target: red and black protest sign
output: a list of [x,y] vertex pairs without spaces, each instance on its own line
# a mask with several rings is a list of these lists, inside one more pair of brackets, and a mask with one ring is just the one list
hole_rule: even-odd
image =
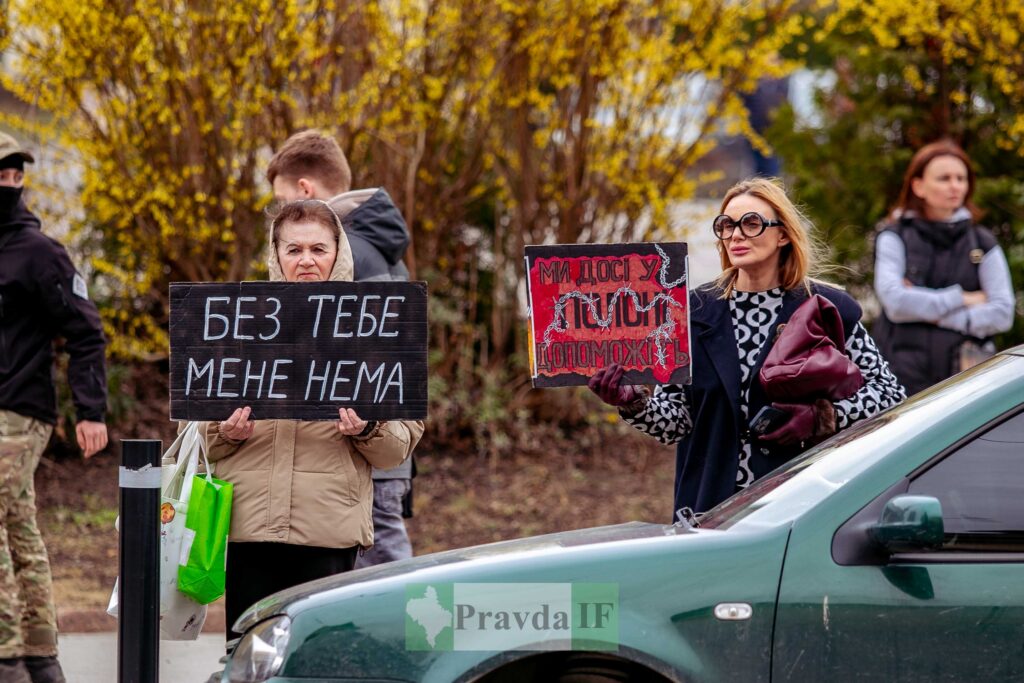
[[690,382],[690,362],[687,271],[687,247],[685,243],[638,243],[634,244],[526,246],[526,257],[530,306],[531,362],[534,387],[582,385],[599,370],[615,362],[625,366],[624,382],[638,384],[685,384]]
[[172,283],[170,289],[170,419],[197,420],[224,420],[238,407],[251,406],[253,419],[337,420],[339,407],[353,408],[362,419],[425,419],[427,412],[427,294],[424,282],[327,282],[310,283],[270,282],[215,283]]

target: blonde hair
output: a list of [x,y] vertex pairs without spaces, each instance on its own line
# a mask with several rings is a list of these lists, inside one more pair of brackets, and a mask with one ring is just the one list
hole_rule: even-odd
[[[781,180],[774,178],[757,178],[741,181],[728,190],[721,203],[720,214],[724,212],[729,203],[737,196],[748,195],[761,199],[772,207],[782,225],[778,229],[783,230],[790,242],[782,247],[779,264],[781,285],[786,292],[801,286],[810,294],[810,280],[821,272],[824,259],[824,249],[812,235],[813,226],[809,220],[788,198]],[[718,249],[723,272],[713,282],[723,291],[722,298],[728,298],[732,293],[739,270],[731,265],[724,239],[718,241]]]

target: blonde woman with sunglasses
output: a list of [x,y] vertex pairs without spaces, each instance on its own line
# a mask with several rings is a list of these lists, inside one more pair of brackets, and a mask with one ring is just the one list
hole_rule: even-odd
[[[811,278],[819,269],[819,249],[812,238],[810,224],[793,204],[778,181],[758,178],[738,183],[727,192],[711,228],[717,238],[722,271],[716,280],[690,292],[692,383],[686,386],[658,386],[652,393],[643,388],[622,384],[623,367],[612,365],[595,375],[588,386],[605,402],[618,408],[621,416],[639,430],[667,444],[677,444],[674,510],[706,511],[801,452],[805,446],[901,402],[906,396],[860,320],[862,310],[854,299],[841,290]],[[819,400],[809,404],[773,404],[783,422],[760,437],[749,430],[750,419],[771,403],[756,378],[778,332],[802,302],[818,293],[835,305],[843,321],[847,355],[859,367],[865,383],[855,394],[838,401]]]

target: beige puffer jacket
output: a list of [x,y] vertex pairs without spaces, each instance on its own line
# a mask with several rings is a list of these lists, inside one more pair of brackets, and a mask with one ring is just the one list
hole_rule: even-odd
[[[373,545],[371,466],[390,468],[399,465],[411,454],[424,429],[421,421],[382,421],[368,436],[361,438],[340,435],[334,421],[312,422],[284,420],[257,420],[253,436],[242,443],[221,437],[216,421],[204,425],[210,461],[215,462],[215,476],[234,484],[230,541],[278,542],[333,548],[343,548],[359,545],[368,547]],[[347,239],[342,231],[339,246],[339,254],[329,279],[347,281],[352,280],[352,258]],[[285,280],[272,245],[268,256],[269,280]]]

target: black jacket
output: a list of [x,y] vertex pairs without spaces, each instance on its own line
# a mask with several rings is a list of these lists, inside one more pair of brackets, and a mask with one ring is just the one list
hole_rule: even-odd
[[341,219],[353,255],[354,277],[355,281],[378,280],[408,280],[409,273],[402,259],[411,241],[405,220],[385,189],[358,190],[340,195],[329,202]]
[[0,226],[0,382],[0,408],[52,424],[57,420],[56,399],[53,381],[53,339],[63,336],[69,357],[68,376],[78,420],[103,421],[106,407],[105,342],[97,307],[89,300],[84,281],[74,268],[63,246],[41,233],[39,219],[20,203],[9,221]]
[[[343,193],[328,201],[341,220],[352,252],[354,281],[405,281],[409,279],[409,273],[402,259],[411,241],[405,220],[384,188],[370,188]],[[404,463],[390,470],[373,469],[373,480],[408,479],[415,475],[414,457],[409,457]]]
[[[710,285],[692,291],[690,297],[692,384],[685,386],[693,424],[693,430],[677,444],[674,511],[687,506],[697,512],[706,511],[735,493],[741,432],[747,429],[741,414],[741,373],[733,325],[727,300],[719,298],[720,290]],[[800,448],[781,446],[772,442],[753,441],[749,465],[756,480],[799,454]],[[811,291],[825,297],[838,308],[847,336],[861,318],[861,308],[853,298],[836,288],[814,283]],[[770,404],[757,377],[776,336],[771,333],[760,351],[757,364],[751,375],[748,413],[753,416],[764,406]],[[774,327],[786,323],[807,296],[803,288],[786,292]]]
[[[975,253],[986,254],[997,246],[996,237],[986,228],[976,225],[969,219],[948,223],[935,222],[914,216],[905,216],[894,222],[883,224],[878,232],[894,232],[904,244],[906,257],[905,279],[915,286],[940,289],[959,284],[965,291],[982,290],[979,272],[980,259]],[[882,353],[889,361],[891,368],[910,394],[914,394],[958,372],[958,351],[963,342],[970,339],[979,343],[983,340],[925,322],[893,323],[882,310],[872,329],[872,334]]]

